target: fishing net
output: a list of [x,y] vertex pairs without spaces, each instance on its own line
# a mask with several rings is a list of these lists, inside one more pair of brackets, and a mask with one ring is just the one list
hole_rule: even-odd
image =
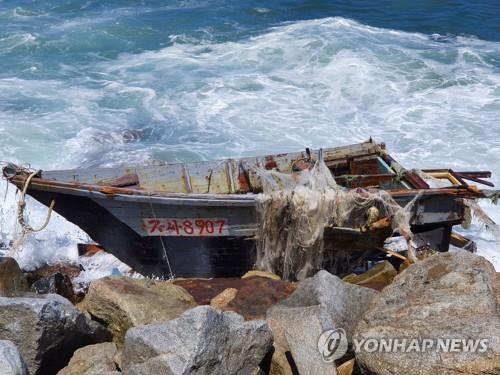
[[312,168],[297,172],[283,173],[273,170],[256,170],[262,184],[263,193],[258,195],[259,230],[257,264],[257,268],[279,274],[285,279],[304,279],[323,267],[325,256],[323,239],[325,226],[358,228],[385,217],[390,217],[393,230],[406,238],[410,251],[413,247],[410,226],[411,209],[418,196],[402,208],[386,191],[375,189],[347,189],[337,185],[330,171],[320,156]]
[[476,201],[469,199],[463,199],[463,205],[471,211],[472,215],[487,231],[493,235],[496,241],[500,241],[500,226],[496,223],[489,216],[479,205]]

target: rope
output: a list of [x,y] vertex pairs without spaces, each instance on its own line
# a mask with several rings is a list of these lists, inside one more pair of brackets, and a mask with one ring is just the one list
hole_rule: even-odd
[[36,229],[30,226],[26,221],[24,215],[26,204],[25,198],[27,191],[32,179],[41,171],[33,171],[28,177],[25,181],[18,204],[17,217],[18,221],[21,226],[22,230],[22,238],[24,238],[27,234],[41,231],[45,229],[49,223],[53,210],[55,204],[55,200],[52,200],[45,220],[42,226]]
[[[174,274],[173,274],[171,266],[169,260],[166,247],[165,245],[162,237],[160,233],[160,241],[163,249],[164,255],[164,259],[166,260],[170,274],[170,278],[171,280],[175,278]],[[156,220],[158,219],[152,203],[151,200],[151,195],[150,197],[149,203],[154,219]]]

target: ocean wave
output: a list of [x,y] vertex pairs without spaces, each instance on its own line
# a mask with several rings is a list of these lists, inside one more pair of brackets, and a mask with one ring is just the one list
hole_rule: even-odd
[[[365,140],[372,136],[377,140],[386,142],[391,153],[406,166],[424,168],[451,167],[455,169],[493,170],[495,183],[500,183],[500,128],[497,124],[500,112],[500,43],[484,41],[473,37],[428,35],[371,27],[343,18],[327,18],[282,24],[260,35],[242,40],[217,43],[209,39],[202,43],[181,37],[173,37],[173,45],[157,50],[123,55],[107,60],[79,65],[74,75],[61,65],[63,79],[57,80],[0,79],[0,159],[24,160],[45,168],[148,163],[156,159],[175,160],[207,159],[340,145]],[[122,130],[138,131],[149,128],[156,135],[123,143],[118,136]],[[482,245],[490,249],[489,238],[478,236]],[[489,207],[489,212],[500,219],[499,211]]]
[[16,34],[9,35],[0,39],[0,56],[11,52],[20,48],[27,48],[38,45],[38,41],[36,36],[30,33],[18,33]]

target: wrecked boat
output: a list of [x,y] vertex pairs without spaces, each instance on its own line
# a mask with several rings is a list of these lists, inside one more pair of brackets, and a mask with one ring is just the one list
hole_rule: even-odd
[[[49,171],[34,171],[12,164],[3,168],[3,176],[26,193],[78,226],[105,249],[143,275],[163,278],[178,277],[223,277],[240,276],[254,267],[258,260],[260,224],[263,216],[258,211],[259,197],[263,191],[263,172],[276,171],[293,179],[305,171],[310,171],[320,160],[327,169],[328,173],[343,190],[363,194],[368,191],[382,191],[401,207],[410,207],[407,224],[422,243],[439,251],[447,251],[453,238],[452,227],[462,223],[467,215],[467,206],[463,201],[489,197],[490,193],[470,183],[493,186],[483,178],[491,177],[489,172],[457,172],[450,169],[438,169],[418,171],[405,169],[388,154],[384,145],[370,140],[366,142],[342,147],[254,157],[133,167],[101,168]],[[354,209],[345,223],[330,222],[321,229],[322,252],[328,255],[321,266],[340,274],[348,273],[357,264],[353,259],[364,259],[368,256],[387,256],[381,250],[387,237],[406,234],[394,232],[393,215],[381,211],[384,207],[363,207]],[[338,261],[341,257],[350,259],[347,263]]]

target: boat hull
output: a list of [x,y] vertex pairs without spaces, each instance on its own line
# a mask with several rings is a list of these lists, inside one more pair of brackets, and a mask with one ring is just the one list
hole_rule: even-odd
[[[59,214],[85,231],[90,237],[101,245],[109,252],[138,272],[148,277],[169,278],[173,276],[178,277],[199,277],[203,278],[241,276],[254,266],[256,254],[255,241],[246,237],[192,237],[142,236],[116,216],[116,212],[112,213],[90,197],[73,196],[58,193],[34,190],[30,189],[29,194],[37,200],[48,206],[53,199],[56,203],[54,210]],[[166,208],[155,205],[158,214],[170,217],[179,213],[176,206]],[[128,212],[127,208],[122,206],[122,212]],[[143,215],[151,215],[148,211]]]
[[[95,192],[86,192],[82,195],[41,189],[38,187],[27,190],[30,195],[48,207],[53,199],[56,203],[54,210],[85,231],[90,237],[123,262],[145,276],[161,278],[182,277],[238,277],[254,267],[256,259],[256,245],[255,234],[257,226],[257,216],[255,201],[246,199],[241,200],[216,202],[209,199],[198,201],[191,199],[182,199],[168,200],[131,197],[99,194]],[[443,234],[434,239],[436,247],[443,252],[448,250],[449,234],[453,225],[460,223],[463,215],[463,207],[459,205],[453,196],[422,196],[415,206],[411,228],[414,233],[426,233],[441,228]],[[205,218],[224,217],[231,225],[231,231],[240,235],[208,236],[161,236],[148,234],[143,225],[144,220],[152,217],[163,218],[176,218],[180,221],[186,218]],[[411,200],[411,196],[397,198],[401,206]],[[356,252],[356,243],[353,242],[349,251]]]

